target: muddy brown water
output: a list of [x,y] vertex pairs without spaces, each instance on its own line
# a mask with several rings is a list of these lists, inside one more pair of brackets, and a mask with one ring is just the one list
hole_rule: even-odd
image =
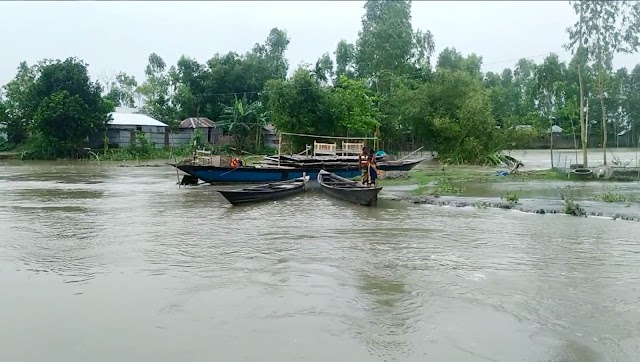
[[0,361],[538,361],[640,361],[640,223],[551,215],[537,215],[501,210],[424,206],[381,200],[376,208],[359,207],[330,199],[316,191],[286,200],[242,207],[230,207],[211,187],[177,188],[175,171],[169,167],[127,168],[90,164],[38,163],[1,163],[0,176]]

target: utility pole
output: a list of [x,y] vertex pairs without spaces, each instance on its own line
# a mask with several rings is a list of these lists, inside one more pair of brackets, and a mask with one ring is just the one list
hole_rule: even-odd
[[551,165],[551,169],[555,168],[554,167],[553,147],[553,118],[551,117],[549,118],[550,126],[550,147]]
[[[586,103],[585,125],[585,132],[586,130],[585,139],[585,143],[587,144],[587,148],[588,148],[588,144],[589,128],[589,117],[588,119],[589,111],[589,98],[587,98]],[[583,167],[587,167],[586,163]]]

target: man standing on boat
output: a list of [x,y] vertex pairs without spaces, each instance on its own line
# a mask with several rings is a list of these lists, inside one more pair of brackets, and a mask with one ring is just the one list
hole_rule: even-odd
[[364,184],[368,183],[369,177],[369,163],[368,150],[366,146],[362,148],[362,152],[359,156],[359,167],[361,172],[361,176],[362,184]]
[[378,171],[376,165],[376,155],[371,148],[369,151],[367,163],[368,167],[368,186],[376,186],[378,174]]

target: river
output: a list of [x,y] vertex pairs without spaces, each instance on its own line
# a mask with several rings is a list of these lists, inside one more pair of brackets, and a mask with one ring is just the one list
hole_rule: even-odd
[[119,167],[93,163],[0,163],[0,361],[110,361],[310,361],[314,362],[395,361],[639,361],[640,351],[640,223],[553,215],[539,215],[501,210],[413,205],[382,199],[376,208],[359,207],[333,200],[316,191],[282,201],[242,207],[231,207],[209,187],[177,188],[175,170],[169,167]]

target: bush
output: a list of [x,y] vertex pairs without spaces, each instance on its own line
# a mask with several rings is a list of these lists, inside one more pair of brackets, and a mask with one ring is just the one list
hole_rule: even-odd
[[0,152],[4,152],[12,150],[13,148],[7,141],[0,139]]

